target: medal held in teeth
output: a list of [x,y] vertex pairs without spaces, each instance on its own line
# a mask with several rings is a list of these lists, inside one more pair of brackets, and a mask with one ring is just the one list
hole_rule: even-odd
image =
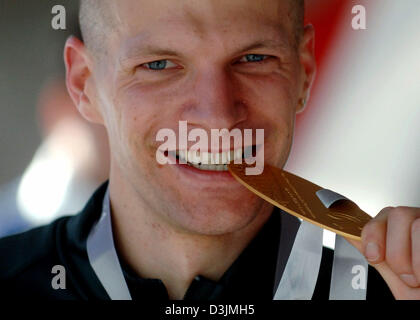
[[283,170],[266,164],[262,174],[258,175],[245,175],[246,164],[234,164],[232,163],[228,165],[228,169],[235,179],[255,194],[286,212],[311,223],[345,237],[357,240],[361,240],[361,232],[363,227],[371,218],[368,214],[363,211],[354,203],[345,199],[334,202],[328,209],[316,194],[321,190],[325,189],[309,181]]

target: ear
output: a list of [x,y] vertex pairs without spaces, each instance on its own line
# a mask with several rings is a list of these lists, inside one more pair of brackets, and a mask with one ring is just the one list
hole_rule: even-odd
[[103,124],[103,119],[101,114],[99,111],[94,94],[95,90],[92,76],[91,67],[93,64],[88,55],[85,47],[82,41],[73,36],[71,36],[66,42],[64,52],[64,58],[66,69],[66,85],[70,96],[81,115],[88,121],[99,124]]
[[310,90],[315,77],[316,71],[315,48],[315,33],[314,29],[312,25],[307,25],[304,29],[304,34],[301,40],[299,47],[299,53],[300,63],[302,67],[303,79],[303,83],[300,94],[299,98],[299,103],[297,107],[296,113],[299,113],[303,111],[308,100],[310,95]]

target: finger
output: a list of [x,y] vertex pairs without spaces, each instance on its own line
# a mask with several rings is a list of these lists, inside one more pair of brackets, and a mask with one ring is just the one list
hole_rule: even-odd
[[387,229],[387,219],[389,212],[394,208],[388,207],[383,209],[372,219],[365,225],[363,229],[361,234],[363,253],[369,263],[374,264],[382,263],[385,259],[386,235]]
[[411,232],[412,260],[412,264],[413,272],[417,280],[419,281],[420,277],[420,218],[418,218],[412,223]]
[[378,264],[374,265],[375,268],[380,274],[387,284],[393,295],[396,299],[401,300],[420,300],[420,289],[412,288],[408,286],[400,279],[398,275],[393,272],[386,262],[383,262]]
[[413,272],[411,256],[411,228],[412,224],[416,218],[414,211],[407,207],[398,207],[389,211],[388,218],[386,240],[386,261],[392,270],[410,287],[418,287],[419,283]]

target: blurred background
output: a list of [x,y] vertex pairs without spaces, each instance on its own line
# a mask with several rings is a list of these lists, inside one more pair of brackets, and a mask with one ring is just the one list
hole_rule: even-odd
[[[316,54],[318,65],[318,74],[306,110],[297,117],[294,145],[286,169],[319,185],[345,195],[359,205],[362,209],[374,217],[383,207],[400,205],[420,207],[420,32],[418,26],[420,11],[420,0],[395,1],[391,0],[307,0],[307,20],[314,24],[316,32]],[[363,5],[366,10],[366,30],[353,30],[351,22],[354,16],[351,9],[356,5]],[[334,235],[330,232],[324,232],[324,244],[334,247]]]
[[[306,21],[314,25],[316,32],[316,57],[318,65],[317,76],[305,111],[297,116],[294,145],[286,169],[315,183],[340,193],[355,201],[361,208],[374,217],[382,207],[403,205],[420,207],[420,34],[418,27],[420,0],[306,0]],[[106,179],[108,164],[106,136],[102,129],[88,124],[78,116],[63,86],[64,68],[62,55],[64,42],[70,34],[77,34],[77,0],[0,0],[0,236],[45,223],[58,216],[79,210],[96,187]],[[52,7],[57,4],[65,6],[67,30],[55,30],[51,27]],[[352,7],[361,4],[366,8],[366,30],[352,29]],[[325,232],[324,242],[327,246],[334,247],[333,233]]]
[[[84,205],[94,190],[108,178],[109,154],[106,134],[104,128],[89,123],[80,116],[69,97],[64,83],[65,75],[63,56],[64,43],[70,35],[79,35],[77,14],[79,1],[71,0],[52,1],[46,0],[0,0],[0,205],[0,237],[47,223],[64,214],[77,213]],[[58,12],[52,9],[57,5],[61,5],[65,10],[65,30],[53,28],[52,21]]]

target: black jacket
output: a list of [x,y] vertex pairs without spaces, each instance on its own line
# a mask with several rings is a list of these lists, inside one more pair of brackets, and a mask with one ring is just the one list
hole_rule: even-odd
[[[107,182],[96,191],[82,211],[74,216],[60,218],[48,225],[0,240],[0,299],[66,300],[110,300],[89,263],[86,248],[86,240],[93,225],[99,218],[102,211],[102,204]],[[195,300],[244,299],[248,301],[259,300],[271,300],[273,296],[277,247],[273,245],[273,237],[278,237],[280,229],[275,221],[279,216],[274,213],[262,230],[235,262],[218,283],[199,277],[193,281],[185,296],[185,300]],[[134,300],[154,299],[167,300],[167,292],[162,282],[158,279],[142,279],[137,276],[121,261],[130,292]],[[319,275],[313,298],[315,300],[328,300],[333,255],[333,250],[324,248]],[[369,266],[367,299],[394,299],[386,284],[374,268]],[[52,282],[53,277],[52,268],[57,265],[64,266],[66,273],[66,289],[53,289]]]

